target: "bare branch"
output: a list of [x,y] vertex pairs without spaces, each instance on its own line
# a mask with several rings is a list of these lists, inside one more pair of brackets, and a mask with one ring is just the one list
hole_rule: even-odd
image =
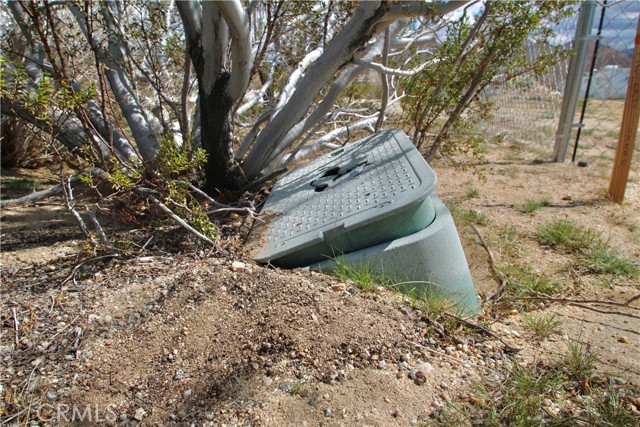
[[229,28],[233,42],[232,57],[232,69],[231,78],[227,90],[228,96],[234,101],[238,100],[245,91],[249,83],[252,61],[250,37],[250,23],[249,16],[243,8],[239,0],[223,0],[216,3]]
[[356,58],[354,58],[353,62],[358,65],[361,65],[372,69],[384,75],[403,76],[411,76],[416,74],[420,72],[426,68],[434,64],[434,61],[429,61],[422,64],[417,67],[409,70],[405,70],[390,68],[382,64],[377,63],[373,62],[369,62]]

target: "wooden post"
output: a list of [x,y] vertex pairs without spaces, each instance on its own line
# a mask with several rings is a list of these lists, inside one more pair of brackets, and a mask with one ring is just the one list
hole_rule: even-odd
[[616,153],[610,181],[609,192],[609,196],[612,201],[620,204],[623,200],[629,174],[640,117],[640,20],[639,18],[635,41],[634,53],[632,61],[623,114]]

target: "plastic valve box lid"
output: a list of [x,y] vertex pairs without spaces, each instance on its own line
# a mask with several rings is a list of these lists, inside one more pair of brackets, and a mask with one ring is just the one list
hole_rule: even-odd
[[376,134],[338,149],[290,171],[280,178],[266,201],[263,211],[270,213],[271,219],[262,231],[262,242],[254,258],[260,262],[269,262],[280,267],[299,267],[409,235],[424,229],[435,219],[435,211],[430,198],[437,183],[436,175],[403,132],[396,129]]

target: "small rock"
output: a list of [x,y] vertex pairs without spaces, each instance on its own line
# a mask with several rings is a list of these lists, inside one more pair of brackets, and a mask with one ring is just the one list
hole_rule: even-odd
[[333,284],[331,287],[333,291],[339,292],[346,291],[346,283],[339,283],[337,284]]
[[112,316],[109,315],[105,315],[102,319],[102,323],[105,325],[107,325],[111,324],[113,319]]
[[183,392],[183,396],[185,399],[189,399],[187,398],[191,397],[192,393],[192,389],[188,389]]
[[331,417],[333,412],[331,408],[326,408],[324,412],[324,416],[327,417]]
[[135,412],[133,418],[137,421],[142,421],[147,413],[143,408],[138,408]]
[[629,340],[624,336],[619,336],[618,338],[618,342],[627,344],[628,342],[629,344]]
[[418,365],[419,369],[426,374],[427,374],[433,371],[434,369],[434,368],[430,363],[426,362],[425,362]]
[[415,375],[414,383],[419,386],[423,385],[426,381],[426,377],[424,373],[421,371],[417,371]]
[[378,363],[379,368],[384,370],[385,369],[387,368],[387,364],[386,361],[382,360]]
[[413,368],[409,368],[408,378],[412,380],[415,380],[416,376],[416,373],[414,369]]
[[588,167],[589,164],[588,161],[582,160],[580,161],[579,161],[577,165],[580,167]]
[[57,394],[51,391],[50,391],[46,393],[46,395],[47,399],[52,400],[56,400],[57,398]]
[[282,392],[287,393],[289,393],[292,389],[290,385],[286,383],[280,383],[277,388]]
[[392,412],[391,413],[392,417],[397,418],[401,417],[401,412],[399,408],[394,408]]
[[134,398],[138,400],[142,400],[143,398],[143,394],[141,392],[137,392],[134,394]]
[[236,272],[237,271],[242,271],[246,269],[246,264],[242,262],[238,261],[233,261],[231,267],[232,271]]
[[176,372],[174,376],[174,380],[179,380],[184,378],[185,374],[183,370],[184,369],[179,368]]

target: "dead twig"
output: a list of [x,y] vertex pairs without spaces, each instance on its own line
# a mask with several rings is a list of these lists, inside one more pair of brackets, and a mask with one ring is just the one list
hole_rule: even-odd
[[97,204],[90,208],[86,206],[86,210],[93,225],[100,239],[104,246],[111,247],[106,234],[103,229],[98,220],[95,213]]
[[190,189],[206,199],[207,201],[216,206],[216,209],[213,209],[206,212],[208,216],[209,215],[217,213],[230,212],[246,212],[252,218],[262,222],[264,222],[259,216],[256,212],[252,204],[246,207],[236,207],[226,204],[219,202],[198,188],[191,184],[189,184],[189,189]]
[[93,245],[96,244],[95,240],[90,233],[84,221],[75,208],[75,202],[73,198],[73,189],[71,183],[71,178],[65,179],[61,174],[61,179],[62,191],[64,202],[65,208],[69,211],[76,221],[84,235],[88,238]]
[[15,346],[17,350],[17,348],[19,344],[19,323],[15,307],[12,307],[12,312],[14,325],[15,341]]
[[492,251],[488,244],[481,234],[477,227],[471,223],[469,225],[477,236],[479,238],[481,246],[485,249],[489,257],[489,265],[493,276],[497,281],[499,286],[494,292],[486,296],[485,302],[488,302],[495,298],[499,297],[507,286],[508,282],[502,273],[496,268],[495,259]]
[[449,317],[458,321],[468,327],[479,331],[497,340],[503,344],[506,352],[512,353],[516,353],[520,352],[523,348],[514,347],[505,342],[502,338],[486,327],[469,321],[449,313],[445,312],[443,313]]
[[567,303],[570,305],[581,308],[604,314],[620,315],[621,316],[633,318],[638,319],[640,319],[640,316],[615,310],[604,310],[600,309],[590,306],[582,304],[576,303]]
[[118,254],[107,254],[88,259],[81,262],[75,266],[70,274],[63,280],[62,284],[64,284],[75,277],[75,275],[79,269],[81,267],[85,264],[96,260],[107,258],[117,257],[120,255]]
[[196,230],[192,227],[185,221],[177,215],[169,208],[161,202],[153,197],[149,198],[159,207],[170,217],[180,225],[188,231],[193,234],[201,240],[213,246],[217,251],[226,256],[230,256],[229,252],[223,249],[213,241],[203,234]]
[[640,299],[640,294],[637,295],[631,298],[626,301],[625,300],[624,306],[629,306],[629,304]]
[[520,297],[514,297],[513,300],[530,300],[547,301],[571,304],[597,304],[617,306],[624,307],[634,310],[640,311],[640,308],[635,307],[628,305],[632,302],[638,299],[640,299],[640,295],[634,297],[627,301],[623,303],[609,300],[589,299],[580,300],[576,299],[569,298],[553,297],[544,295],[546,296]]

